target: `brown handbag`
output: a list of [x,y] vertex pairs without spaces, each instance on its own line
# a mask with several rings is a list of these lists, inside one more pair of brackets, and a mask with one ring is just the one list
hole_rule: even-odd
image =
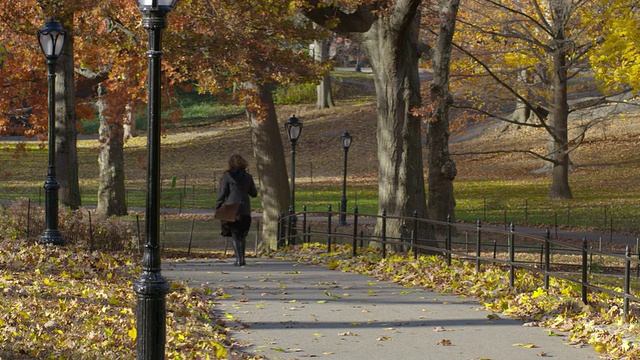
[[238,213],[240,204],[236,203],[237,204],[222,204],[221,207],[216,210],[214,214],[214,218],[223,222],[234,222],[238,220]]

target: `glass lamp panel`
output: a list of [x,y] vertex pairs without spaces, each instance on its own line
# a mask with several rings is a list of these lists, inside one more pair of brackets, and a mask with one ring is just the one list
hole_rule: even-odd
[[348,132],[344,132],[346,133],[341,137],[342,142],[342,146],[344,149],[348,149],[350,146],[352,141],[352,137],[350,136]]
[[301,126],[297,125],[291,125],[289,129],[289,136],[291,140],[296,140],[299,138],[301,131]]
[[139,6],[146,7],[169,8],[173,8],[177,0],[137,0]]

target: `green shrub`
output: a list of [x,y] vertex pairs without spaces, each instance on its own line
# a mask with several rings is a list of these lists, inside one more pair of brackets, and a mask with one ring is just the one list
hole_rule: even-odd
[[312,83],[307,83],[305,84],[291,84],[281,85],[275,88],[273,96],[274,96],[274,102],[279,105],[290,104],[315,102],[317,97],[317,85]]

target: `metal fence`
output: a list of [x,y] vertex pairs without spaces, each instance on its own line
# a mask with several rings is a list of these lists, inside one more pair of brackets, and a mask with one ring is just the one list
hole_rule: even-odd
[[[305,209],[300,213],[281,214],[279,218],[278,242],[280,246],[304,242],[326,243],[328,252],[332,252],[332,244],[347,243],[352,245],[353,256],[372,243],[378,243],[384,258],[388,248],[411,250],[415,258],[423,250],[440,253],[450,266],[453,258],[474,262],[476,274],[481,272],[482,265],[490,263],[508,268],[510,286],[515,286],[515,269],[526,269],[540,275],[542,286],[548,290],[550,278],[565,280],[580,287],[581,300],[588,305],[590,292],[602,292],[622,299],[624,314],[629,317],[631,301],[638,307],[640,300],[640,251],[632,252],[628,244],[621,251],[601,249],[600,244],[589,244],[586,239],[575,242],[551,239],[551,230],[546,229],[546,236],[542,237],[516,231],[512,222],[507,231],[493,227],[484,228],[479,219],[475,226],[471,225],[437,221],[414,217],[389,216],[384,211],[382,215],[360,214],[356,210],[352,213],[332,212],[330,206],[327,211],[317,211],[309,212]],[[392,238],[387,233],[387,221],[398,218],[411,226],[407,229],[411,235],[405,238]],[[337,220],[342,213],[349,217],[348,225],[339,226]],[[381,222],[381,232],[375,235],[372,230],[375,222]],[[423,234],[418,233],[425,225],[429,229]]]

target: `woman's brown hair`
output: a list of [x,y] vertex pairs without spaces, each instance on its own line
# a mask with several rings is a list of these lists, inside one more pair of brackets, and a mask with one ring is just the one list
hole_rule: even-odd
[[229,168],[228,170],[242,169],[246,169],[248,165],[247,161],[240,155],[238,154],[234,154],[229,158],[228,162]]

